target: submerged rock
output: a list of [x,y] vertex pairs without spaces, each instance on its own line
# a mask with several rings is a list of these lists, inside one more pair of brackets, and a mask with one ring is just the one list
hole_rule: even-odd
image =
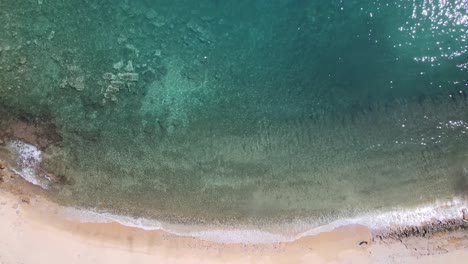
[[124,88],[125,87],[125,83],[121,81],[115,80],[116,81],[111,81],[110,84],[120,90]]
[[78,91],[83,91],[85,88],[85,80],[84,76],[80,76],[76,77],[71,77],[66,79],[66,84],[71,87]]
[[203,43],[208,43],[212,42],[213,37],[211,32],[204,28],[196,22],[193,20],[192,20],[188,22],[186,26],[189,30],[196,34],[197,37],[199,41],[200,41]]
[[155,49],[154,56],[160,58],[162,55],[162,51],[160,49],[157,49],[156,51]]
[[85,88],[85,78],[83,74],[83,71],[77,66],[68,66],[69,75],[68,77],[63,80],[62,79],[61,87],[64,88],[68,86],[78,91],[83,91]]
[[104,73],[102,78],[105,80],[110,80],[108,81],[112,80],[115,80],[117,78],[113,73],[107,72],[105,73]]
[[113,64],[113,69],[118,70],[120,70],[123,66],[124,65],[123,61],[119,61],[119,62]]
[[152,20],[158,17],[158,13],[153,9],[150,9],[146,12],[145,16],[147,19]]
[[126,67],[123,69],[127,72],[134,72],[135,69],[131,60],[130,59],[127,63]]
[[139,80],[139,74],[137,73],[120,73],[116,76],[118,76],[119,80],[127,82],[138,82]]
[[108,85],[106,89],[106,93],[114,93],[119,91],[119,88],[115,86],[111,85]]
[[156,74],[154,70],[152,69],[147,69],[147,70],[143,72],[142,77],[143,81],[148,82],[146,83],[150,83],[153,82],[156,78]]
[[140,52],[135,46],[130,44],[126,44],[125,47],[125,51],[128,57],[131,58],[135,58],[139,57],[140,53]]

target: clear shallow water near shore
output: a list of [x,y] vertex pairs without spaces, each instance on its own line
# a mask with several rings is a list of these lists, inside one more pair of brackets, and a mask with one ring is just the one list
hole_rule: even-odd
[[[468,190],[467,149],[467,109],[466,54],[467,4],[463,1],[239,1],[76,1],[69,3],[58,1],[7,1],[0,2],[0,96],[1,124],[5,129],[18,121],[38,125],[46,123],[61,140],[52,146],[43,146],[38,182],[47,186],[52,198],[61,204],[172,223],[218,225],[248,225],[257,227],[299,221],[317,226],[374,212],[381,212],[464,196]],[[41,175],[44,171],[55,177],[53,183]]]

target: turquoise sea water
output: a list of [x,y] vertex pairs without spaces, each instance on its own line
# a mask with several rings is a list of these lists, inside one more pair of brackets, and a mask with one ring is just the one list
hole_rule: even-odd
[[113,213],[187,223],[276,223],[298,219],[322,222],[379,210],[416,205],[463,195],[468,191],[467,56],[468,2],[460,0],[369,1],[275,0],[235,1],[91,0],[73,1],[39,0],[22,1],[2,0],[0,5],[0,122],[5,129],[16,121],[52,124],[62,141],[45,149],[41,168],[61,180],[48,184],[51,197],[62,204],[109,211]]

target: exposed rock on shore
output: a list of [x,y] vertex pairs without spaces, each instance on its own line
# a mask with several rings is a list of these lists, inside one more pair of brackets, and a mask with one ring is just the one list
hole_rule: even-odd
[[468,230],[468,216],[466,208],[462,212],[462,217],[457,219],[450,219],[441,221],[437,220],[433,220],[422,224],[418,226],[407,226],[394,228],[384,231],[378,231],[374,236],[374,240],[386,240],[390,239],[399,240],[410,237],[429,237],[442,232],[448,232],[460,230]]
[[50,121],[38,120],[35,119],[33,120],[24,119],[13,122],[5,131],[1,131],[0,138],[14,138],[19,139],[27,143],[37,146],[42,149],[44,149],[53,144],[59,143],[62,139],[61,135],[59,133],[58,128],[54,123]]

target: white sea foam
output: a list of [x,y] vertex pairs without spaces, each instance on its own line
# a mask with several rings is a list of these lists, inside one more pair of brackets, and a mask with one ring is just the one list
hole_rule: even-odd
[[[171,224],[165,225],[158,221],[146,218],[135,218],[127,216],[113,214],[108,212],[100,212],[95,209],[90,210],[67,207],[62,211],[65,219],[82,222],[83,223],[110,223],[115,222],[126,226],[133,227],[145,230],[162,230],[175,235],[192,237],[210,241],[214,241],[224,243],[271,243],[283,241],[289,241],[293,238],[282,235],[263,231],[256,229],[212,229],[200,231],[182,231],[182,229],[187,230],[186,226],[183,227]],[[194,226],[194,229],[203,229],[203,227]]]
[[449,219],[460,218],[463,216],[462,210],[468,207],[468,201],[460,198],[455,198],[450,201],[439,201],[429,205],[420,206],[415,208],[410,208],[396,209],[385,212],[377,212],[365,214],[357,217],[341,219],[337,220],[325,225],[311,229],[300,234],[299,237],[314,235],[318,233],[330,231],[340,226],[355,224],[358,224],[367,226],[373,230],[382,230],[393,227],[400,226],[417,226],[429,221],[436,219],[441,221]]
[[437,202],[433,204],[410,209],[397,209],[386,212],[380,212],[364,214],[358,217],[339,219],[324,225],[317,226],[311,225],[307,226],[304,222],[298,223],[299,227],[293,228],[287,227],[291,230],[303,230],[300,232],[291,232],[291,234],[268,231],[251,228],[218,228],[198,226],[193,226],[192,230],[186,226],[168,225],[155,220],[144,218],[134,218],[127,216],[122,216],[96,210],[89,210],[73,208],[69,207],[64,210],[65,215],[68,219],[83,222],[90,222],[105,223],[116,222],[126,226],[138,228],[145,230],[162,230],[176,235],[193,237],[203,240],[225,243],[254,243],[258,244],[263,243],[288,242],[296,240],[302,237],[314,235],[324,232],[330,231],[338,227],[354,224],[358,224],[367,226],[372,230],[383,230],[387,228],[398,226],[416,226],[433,219],[442,220],[457,218],[462,218],[462,209],[468,208],[468,201],[456,198],[447,202]]
[[69,220],[78,221],[84,223],[109,223],[116,222],[123,225],[137,228],[145,230],[158,230],[162,229],[162,225],[159,221],[146,218],[136,218],[128,216],[118,215],[107,212],[99,211],[95,209],[91,210],[82,209],[70,207],[66,207],[63,211],[65,218]]
[[11,169],[16,173],[22,177],[27,181],[33,184],[41,187],[47,189],[48,187],[47,182],[43,181],[37,177],[37,173],[40,164],[42,160],[42,152],[36,146],[17,140],[8,143],[8,147],[16,153],[17,157],[17,165],[19,166],[20,170]]

